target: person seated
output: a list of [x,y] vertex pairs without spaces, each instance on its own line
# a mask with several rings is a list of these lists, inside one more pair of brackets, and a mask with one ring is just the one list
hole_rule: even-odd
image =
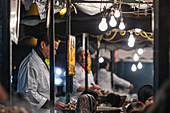
[[147,105],[151,103],[153,103],[153,99],[154,95],[153,87],[150,85],[145,85],[141,87],[138,91],[138,101],[142,104],[146,106]]
[[[111,80],[111,72],[109,70],[109,61],[105,59],[103,63],[100,63],[100,69],[98,73],[98,84],[101,88],[103,90],[108,90],[112,91]],[[115,74],[113,72],[113,81],[115,85],[121,86],[125,88],[129,88],[130,90],[131,91],[132,91],[134,86],[133,85],[133,84],[128,81],[123,79],[119,77]]]
[[[71,100],[77,100],[81,94],[85,89],[85,49],[83,47],[79,47],[77,51],[77,61],[75,65],[75,75],[73,77],[73,91],[71,95]],[[91,70],[89,74],[88,72],[88,89],[91,90],[95,91],[100,90],[100,85],[99,87],[96,83],[95,85],[93,74]]]
[[169,105],[170,99],[169,97],[170,93],[170,81],[169,79],[165,81],[164,82],[156,93],[154,100],[154,103],[147,109],[145,113],[170,113],[170,106],[169,108],[170,104]]

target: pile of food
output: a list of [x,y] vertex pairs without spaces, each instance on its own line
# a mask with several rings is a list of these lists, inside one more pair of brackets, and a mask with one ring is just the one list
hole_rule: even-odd
[[19,108],[16,106],[8,107],[0,105],[0,113],[29,113],[24,109],[26,108]]
[[106,96],[110,93],[112,93],[112,91],[106,90],[98,90],[97,94],[98,92],[98,96]]
[[67,105],[66,103],[66,108],[65,106],[64,110],[75,110],[76,108],[77,102],[76,101],[73,101],[69,102]]

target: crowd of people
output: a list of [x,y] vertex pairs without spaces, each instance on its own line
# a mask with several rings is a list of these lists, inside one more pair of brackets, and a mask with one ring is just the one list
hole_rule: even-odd
[[[45,59],[50,58],[49,38],[47,39],[46,35],[42,35],[38,39],[37,45],[25,59],[24,59],[20,65],[18,73],[18,79],[17,92],[12,93],[13,97],[13,104],[11,104],[20,108],[24,108],[26,110],[20,110],[21,112],[26,113],[26,112],[31,113],[50,113],[50,76],[49,67],[45,61]],[[101,89],[106,90],[112,90],[111,83],[110,78],[111,80],[111,72],[109,72],[109,62],[104,62],[100,64],[100,68],[98,76],[98,86],[94,81],[94,77],[92,71],[88,74],[88,90],[85,90],[85,51],[83,47],[77,49],[76,59],[77,59],[75,67],[75,74],[73,77],[73,91],[71,95],[71,100],[77,100],[77,104],[76,113],[81,113],[86,111],[86,113],[95,113],[97,108],[98,100],[98,95],[96,92]],[[138,100],[137,100],[129,105],[126,110],[127,113],[162,113],[169,112],[168,104],[169,100],[168,96],[170,92],[170,81],[168,81],[155,96],[153,87],[150,85],[145,85],[141,87],[138,91]],[[113,82],[117,85],[124,87],[129,88],[132,92],[134,85],[128,81],[119,77],[113,73]],[[1,84],[0,85],[0,101],[1,105],[9,105],[9,97]],[[65,108],[65,104],[61,102],[55,102],[55,110],[62,110]],[[55,55],[59,45],[55,40]],[[1,109],[5,107],[0,107]]]

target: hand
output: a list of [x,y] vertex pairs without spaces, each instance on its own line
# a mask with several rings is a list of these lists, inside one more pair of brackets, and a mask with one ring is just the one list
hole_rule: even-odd
[[61,102],[55,102],[55,109],[59,110],[63,110],[65,106],[65,104]]
[[100,90],[102,88],[98,85],[95,84],[93,85],[94,89]]
[[95,84],[93,85],[88,89],[95,91],[102,89],[99,87],[101,86],[99,86]]
[[132,91],[134,87],[133,84],[130,84],[130,91]]

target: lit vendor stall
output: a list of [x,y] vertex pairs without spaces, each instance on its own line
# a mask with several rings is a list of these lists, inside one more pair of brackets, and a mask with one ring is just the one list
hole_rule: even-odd
[[[0,0],[0,10],[1,14],[0,19],[0,45],[2,45],[0,48],[0,82],[8,92],[8,94],[12,94],[11,89],[12,89],[11,78],[16,78],[18,66],[21,59],[17,59],[14,52],[15,51],[13,47],[22,44],[21,42],[33,42],[31,46],[35,46],[37,38],[41,32],[47,32],[47,35],[50,39],[50,95],[51,113],[55,112],[54,105],[55,99],[54,93],[55,75],[54,71],[56,60],[55,62],[54,49],[54,41],[56,37],[64,48],[60,48],[60,52],[67,55],[59,56],[59,60],[65,59],[64,65],[66,70],[66,100],[67,106],[70,105],[70,95],[72,91],[73,78],[74,74],[75,58],[76,49],[79,41],[83,41],[86,52],[86,81],[85,85],[87,90],[88,85],[87,81],[88,77],[87,75],[89,68],[88,67],[89,63],[87,51],[90,51],[91,57],[97,61],[95,70],[98,72],[99,66],[98,61],[102,51],[109,51],[109,54],[102,55],[108,57],[112,60],[111,64],[115,64],[116,60],[124,59],[128,60],[130,56],[115,58],[115,56],[121,56],[121,53],[126,53],[122,50],[127,50],[132,52],[134,50],[140,48],[150,48],[154,47],[154,56],[149,60],[154,60],[154,84],[156,91],[160,86],[169,76],[169,39],[166,37],[169,37],[168,26],[163,22],[168,20],[168,18],[158,18],[169,13],[167,1],[160,1],[166,5],[167,11],[160,10],[164,8],[163,4],[159,5],[159,0],[155,0],[155,9],[153,9],[153,5],[152,1],[146,1],[140,0],[137,2],[133,0],[130,2],[122,2],[121,0],[107,1],[83,1],[79,0],[69,1],[62,1],[58,0],[54,1],[50,0],[34,0],[36,1],[28,0],[22,0],[22,3],[20,4],[19,0],[15,2],[8,0]],[[112,103],[112,100],[110,106],[97,106],[97,112],[99,113],[103,112],[118,113],[124,110],[121,108],[124,104],[126,98],[120,95],[116,95],[112,92],[112,97],[116,97],[119,99],[119,103]],[[107,92],[101,91],[102,95],[100,101],[102,103],[109,102],[110,99],[106,93]],[[18,4],[15,12],[13,12],[12,6],[10,9],[10,2]],[[62,112],[75,112],[70,107]],[[63,8],[68,10],[66,14],[59,12]],[[153,18],[153,10],[154,10],[155,20],[154,27],[152,27]],[[118,55],[116,49],[121,49]],[[21,5],[21,17],[19,14]],[[115,71],[111,70],[111,75]],[[10,100],[12,101],[12,96],[10,96]],[[17,55],[21,53],[18,51]],[[114,81],[112,77],[111,82]],[[9,16],[11,12],[11,18]],[[24,49],[23,47],[18,49]],[[95,76],[98,76],[97,72]],[[167,28],[165,31],[164,27]],[[96,83],[98,82],[96,78]],[[16,103],[12,103],[12,105]]]
[[[67,46],[63,49],[63,53],[67,51],[67,55],[63,58],[67,58],[66,73],[66,103],[70,102],[69,96],[72,91],[72,76],[74,75],[75,51],[77,45],[76,43],[84,37],[84,45],[86,52],[88,50],[92,53],[98,53],[96,59],[99,59],[99,53],[100,49],[109,50],[112,54],[110,58],[114,59],[114,51],[117,49],[133,50],[131,49],[139,48],[152,47],[153,39],[153,34],[151,28],[151,9],[152,5],[147,6],[145,7],[147,10],[137,8],[137,5],[134,5],[132,9],[132,4],[124,4],[119,2],[113,5],[109,1],[107,8],[102,6],[101,10],[96,13],[90,14],[81,9],[81,5],[77,4],[75,6],[71,4],[72,9],[70,13],[68,9],[67,14],[63,16],[58,13],[55,14],[55,36],[61,41],[60,44],[63,43]],[[25,16],[21,22],[21,35],[20,33],[21,38],[27,36],[32,36],[36,37],[38,35],[36,31],[45,31],[46,23],[42,18],[40,14],[40,20],[36,15],[32,16],[25,15]],[[113,16],[113,12],[120,7],[120,11],[121,9],[120,17],[115,20],[117,24],[114,27],[109,25],[105,30],[100,28],[101,21],[103,17],[109,21],[111,16]],[[106,110],[104,111],[111,110],[117,110],[110,108],[105,109],[99,108],[99,111]],[[86,84],[85,85],[87,90],[87,79],[88,68],[86,68]],[[86,59],[86,67],[90,63]],[[25,14],[30,14],[29,9]],[[110,106],[113,107],[122,107],[120,106]],[[100,4],[99,2],[94,4]],[[87,52],[86,53],[86,57],[87,59]],[[129,41],[129,44],[126,43]],[[85,25],[89,24],[89,26]],[[98,61],[97,63],[96,65],[98,65]],[[97,84],[97,78],[96,81]]]

